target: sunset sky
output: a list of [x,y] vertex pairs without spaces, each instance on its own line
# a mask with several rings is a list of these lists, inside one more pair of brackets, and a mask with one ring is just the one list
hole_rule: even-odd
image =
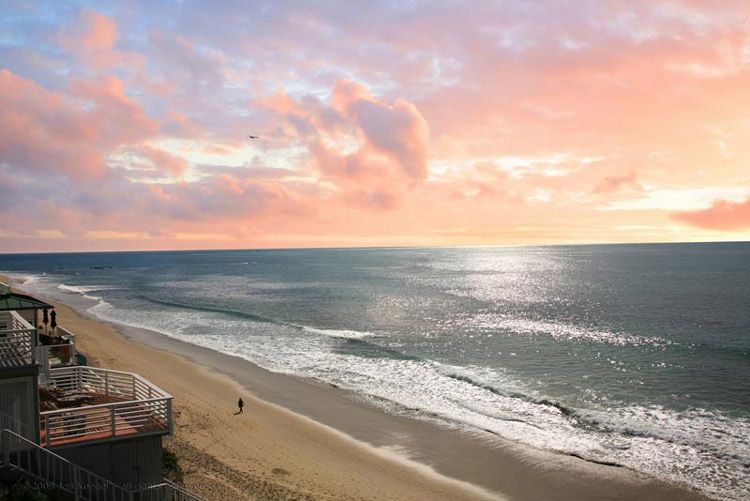
[[4,0],[0,17],[0,252],[350,246],[455,245],[527,245],[569,243],[750,240],[750,0],[401,1],[239,2],[207,1],[37,2]]

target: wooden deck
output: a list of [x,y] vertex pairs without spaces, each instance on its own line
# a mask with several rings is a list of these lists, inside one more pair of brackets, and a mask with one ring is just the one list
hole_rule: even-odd
[[[129,402],[120,398],[101,395],[95,395],[86,399],[88,403],[78,407],[63,409],[64,413],[50,417],[49,436],[43,424],[40,431],[40,442],[48,447],[56,447],[127,436],[160,432],[168,430],[168,423],[160,416],[149,409],[146,405]],[[105,406],[109,404],[128,404],[127,412],[118,413],[113,411],[113,407]],[[65,424],[73,423],[75,433],[70,433],[70,428]]]
[[51,369],[49,385],[40,389],[41,403],[50,409],[40,412],[40,434],[41,444],[48,447],[56,447],[144,434],[169,434],[172,430],[172,396],[136,374],[86,366],[71,366]]

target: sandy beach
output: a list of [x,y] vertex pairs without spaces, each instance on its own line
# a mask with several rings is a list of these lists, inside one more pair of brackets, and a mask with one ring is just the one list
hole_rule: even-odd
[[[184,343],[153,332],[113,325],[88,318],[61,304],[56,304],[59,323],[77,335],[78,349],[87,355],[90,364],[141,374],[174,396],[175,435],[165,440],[165,446],[177,455],[187,487],[209,499],[354,499],[427,500],[500,499],[536,500],[565,499],[626,500],[630,499],[685,500],[708,499],[701,495],[623,468],[588,462],[572,457],[522,447],[485,436],[470,436],[457,430],[441,428],[429,422],[394,416],[358,400],[342,389],[269,372],[242,359]],[[245,400],[245,413],[236,414],[238,396]]]

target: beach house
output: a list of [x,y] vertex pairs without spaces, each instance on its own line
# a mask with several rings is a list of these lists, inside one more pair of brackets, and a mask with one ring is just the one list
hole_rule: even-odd
[[36,480],[68,492],[78,499],[122,499],[126,500],[167,499],[201,499],[162,477],[162,437],[173,431],[172,396],[151,382],[136,374],[77,364],[83,360],[76,354],[74,334],[45,321],[54,307],[46,302],[13,291],[5,284],[0,284],[0,467],[4,475],[14,474]]

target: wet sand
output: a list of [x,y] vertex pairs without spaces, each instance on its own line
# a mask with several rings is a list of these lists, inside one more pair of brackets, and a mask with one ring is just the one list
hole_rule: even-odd
[[[91,365],[137,372],[174,395],[175,434],[164,443],[178,455],[187,486],[210,499],[351,499],[458,500],[462,499],[575,500],[696,500],[708,498],[694,492],[621,467],[596,464],[565,455],[528,448],[482,432],[472,435],[420,420],[392,415],[344,390],[328,385],[270,372],[240,358],[199,347],[146,330],[110,324],[83,317],[65,305],[57,305],[59,323],[78,335],[78,349],[86,354]],[[246,404],[244,414],[236,414],[236,402],[241,395]]]

